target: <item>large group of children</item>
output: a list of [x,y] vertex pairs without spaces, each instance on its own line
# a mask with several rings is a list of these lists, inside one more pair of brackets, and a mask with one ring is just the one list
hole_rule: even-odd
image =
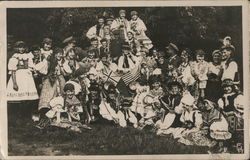
[[235,48],[232,44],[232,40],[230,36],[225,37],[221,43],[221,47],[211,53],[212,57],[212,62],[206,61],[207,54],[201,49],[191,51],[188,47],[181,50],[173,43],[169,43],[163,52],[153,46],[152,42],[146,34],[146,26],[136,11],[131,11],[131,20],[126,20],[126,10],[119,10],[119,17],[115,18],[112,15],[108,17],[98,17],[98,23],[90,28],[86,35],[89,39],[91,44],[86,51],[76,45],[76,39],[72,36],[65,39],[62,43],[64,47],[60,48],[54,46],[51,38],[43,38],[42,46],[36,45],[28,48],[24,41],[16,41],[15,46],[15,52],[8,62],[8,69],[10,76],[7,87],[7,98],[9,102],[23,102],[33,100],[38,100],[38,114],[34,114],[32,118],[36,123],[37,128],[44,129],[48,126],[56,126],[70,129],[80,133],[83,129],[91,129],[89,124],[93,124],[103,121],[108,121],[117,126],[126,127],[130,126],[140,130],[149,129],[159,135],[171,135],[181,143],[189,145],[207,146],[211,148],[217,148],[215,152],[229,152],[233,144],[239,153],[243,153],[243,142],[239,140],[239,135],[243,135],[243,106],[244,102],[243,95],[239,88],[240,84],[238,66],[234,58]]

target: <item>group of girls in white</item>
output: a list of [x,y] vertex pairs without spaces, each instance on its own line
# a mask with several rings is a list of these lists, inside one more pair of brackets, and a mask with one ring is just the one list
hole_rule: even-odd
[[[9,103],[39,100],[38,106],[33,106],[38,112],[32,116],[37,128],[44,129],[49,126],[55,126],[69,129],[77,132],[81,132],[92,127],[96,123],[103,121],[122,127],[133,127],[140,130],[148,129],[160,136],[171,135],[181,143],[188,145],[208,146],[211,152],[231,152],[234,145],[238,153],[243,153],[243,144],[239,137],[243,132],[244,99],[241,91],[238,65],[233,58],[236,50],[232,43],[232,39],[228,36],[224,38],[220,48],[216,49],[211,53],[207,53],[200,48],[192,51],[188,48],[179,49],[174,43],[169,43],[163,52],[154,47],[152,42],[146,34],[147,28],[136,10],[131,12],[131,20],[126,19],[126,10],[120,10],[118,19],[112,16],[106,17],[98,17],[98,23],[90,28],[86,34],[90,41],[90,45],[86,52],[76,45],[76,39],[71,36],[62,41],[64,48],[54,47],[52,39],[44,38],[41,46],[35,45],[28,48],[24,41],[16,41],[15,46],[15,52],[8,62],[8,69],[10,76],[7,87],[7,98]],[[213,57],[211,63],[206,60],[209,54]]]

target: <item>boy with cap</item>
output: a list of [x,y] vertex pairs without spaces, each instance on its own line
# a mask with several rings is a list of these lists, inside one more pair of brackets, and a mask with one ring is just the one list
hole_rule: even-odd
[[75,38],[72,36],[68,37],[67,38],[62,41],[64,42],[62,42],[64,47],[63,50],[63,55],[65,58],[67,54],[68,55],[69,52],[74,52],[73,48],[74,50],[76,43],[76,42]]
[[179,56],[178,55],[179,50],[177,46],[175,44],[171,43],[169,43],[169,44],[166,48],[166,52],[168,57],[166,57],[167,59],[167,64],[173,66],[174,68],[178,68],[181,62],[181,60]]
[[124,45],[123,43],[122,50],[122,56],[119,57],[118,62],[118,70],[122,72],[122,73],[126,73],[128,72],[133,68],[134,68],[139,65],[140,62],[139,62],[137,57],[136,56],[132,54],[130,46],[126,43]]

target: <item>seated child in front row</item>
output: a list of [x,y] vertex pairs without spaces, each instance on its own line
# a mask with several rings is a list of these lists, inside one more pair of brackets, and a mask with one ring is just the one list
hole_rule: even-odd
[[68,123],[75,122],[73,121],[77,122],[81,121],[82,118],[83,120],[83,109],[81,104],[79,100],[76,98],[75,93],[74,85],[70,83],[66,83],[68,84],[65,84],[64,89],[65,94],[66,95],[53,98],[50,102],[51,109],[46,113],[46,116],[51,119],[53,125],[65,128],[66,127],[68,127]]
[[181,94],[182,88],[182,87],[180,83],[178,82],[170,82],[168,85],[169,90],[170,90],[169,94],[163,96],[160,100],[163,110],[164,108],[164,113],[161,119],[156,122],[156,127],[159,128],[159,133],[161,129],[167,129],[171,126],[178,126],[178,123],[180,118],[180,114],[176,114],[174,110],[176,106],[178,106],[180,103],[182,96],[182,92]]
[[238,91],[236,90],[234,82],[230,79],[224,79],[222,83],[222,87],[224,92],[223,96],[218,100],[218,106],[219,106],[229,125],[229,130],[231,134],[232,132],[232,138],[230,142],[232,144],[228,146],[239,145],[241,146],[243,143],[243,139],[244,139],[241,133],[243,132],[244,124],[243,113],[244,115],[244,98],[242,94],[238,93]]

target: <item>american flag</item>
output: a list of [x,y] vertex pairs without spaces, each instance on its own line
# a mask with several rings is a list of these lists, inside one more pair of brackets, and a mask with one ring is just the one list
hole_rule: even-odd
[[129,83],[135,81],[139,78],[140,78],[140,66],[137,66],[135,67],[128,72],[122,75],[122,78],[126,85],[129,85]]

